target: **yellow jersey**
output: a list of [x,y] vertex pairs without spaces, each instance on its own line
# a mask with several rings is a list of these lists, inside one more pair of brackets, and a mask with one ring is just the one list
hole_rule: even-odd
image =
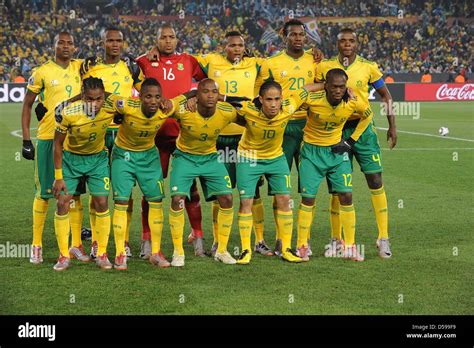
[[178,121],[180,128],[180,132],[176,142],[176,147],[180,150],[187,153],[201,155],[211,154],[217,152],[216,145],[217,138],[223,129],[231,123],[236,121],[237,115],[236,111],[230,104],[223,102],[218,102],[215,113],[211,116],[207,118],[200,115],[198,111],[192,112],[187,110],[184,106],[186,99],[184,96],[179,96],[171,100],[173,104],[174,113],[173,117]]
[[114,110],[104,105],[95,117],[88,116],[84,111],[85,106],[82,100],[73,103],[65,107],[61,112],[61,116],[56,121],[56,131],[63,134],[67,134],[64,144],[64,150],[77,154],[86,155],[97,154],[105,148],[105,135],[108,127],[113,120],[114,114]]
[[345,123],[355,111],[362,117],[351,137],[357,141],[362,133],[369,125],[373,117],[373,113],[368,102],[360,99],[349,99],[347,102],[343,100],[336,106],[332,106],[327,99],[325,90],[314,93],[309,93],[306,102],[309,107],[310,105],[308,119],[304,131],[303,141],[311,144],[321,146],[331,146],[336,144],[341,141],[343,127]]
[[28,81],[27,89],[36,94],[39,94],[39,101],[44,104],[48,111],[39,123],[37,133],[37,138],[43,140],[50,140],[54,138],[55,128],[56,128],[54,112],[57,105],[70,98],[81,93],[81,85],[80,68],[82,60],[72,59],[67,68],[63,68],[53,60],[49,60],[42,65],[34,69],[32,74]]
[[[127,65],[122,59],[118,63],[112,64],[99,63],[90,67],[88,71],[81,77],[84,79],[91,76],[102,79],[106,92],[125,97],[132,97],[132,91],[134,86],[139,92],[144,79],[144,75],[141,71],[137,83],[134,83],[133,78]],[[118,125],[112,123],[111,128],[118,128]]]
[[[347,87],[352,89],[354,93],[360,100],[368,102],[369,94],[369,85],[381,79],[383,75],[376,63],[363,58],[357,55],[353,63],[346,67],[340,63],[338,56],[322,60],[317,67],[316,80],[319,81],[325,81],[327,72],[332,69],[337,68],[343,69],[348,76]],[[361,115],[355,114],[349,119],[357,119],[361,117]]]
[[[257,84],[259,87],[266,81],[272,79],[277,82],[282,86],[283,98],[287,98],[298,90],[302,88],[307,84],[313,83],[315,78],[317,64],[315,62],[311,51],[305,51],[303,55],[300,58],[296,59],[288,55],[285,50],[273,56],[268,58],[263,62]],[[292,117],[293,120],[306,118],[307,114],[307,109],[303,105]]]
[[162,125],[173,112],[172,109],[168,114],[164,114],[160,109],[152,116],[148,117],[143,114],[141,106],[141,101],[133,98],[126,98],[119,96],[111,95],[107,101],[107,106],[117,112],[124,116],[121,126],[119,128],[117,136],[114,143],[121,148],[130,151],[144,151],[155,147],[155,136]]
[[[224,55],[213,53],[210,54],[194,56],[197,60],[205,74],[218,83],[220,93],[229,96],[244,96],[253,99],[258,93],[255,89],[256,80],[263,62],[264,58],[248,57],[244,57],[239,63],[234,64],[227,59]],[[242,134],[244,128],[233,122],[221,132],[221,135],[235,135]]]
[[301,105],[307,101],[308,93],[304,88],[299,93],[283,100],[281,111],[274,118],[269,118],[258,108],[251,102],[247,102],[243,103],[243,107],[237,111],[239,116],[244,117],[246,121],[245,130],[239,143],[238,150],[239,155],[247,158],[256,159],[272,159],[283,155],[283,151],[282,146],[285,129],[294,112],[299,109]]

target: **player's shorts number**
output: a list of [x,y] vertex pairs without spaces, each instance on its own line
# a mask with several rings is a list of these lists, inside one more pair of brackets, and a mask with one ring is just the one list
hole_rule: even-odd
[[68,84],[68,85],[65,86],[65,89],[68,94],[68,98],[72,97],[71,96],[72,90],[72,86]]
[[289,88],[291,90],[295,90],[303,88],[303,87],[305,84],[305,79],[303,78],[289,78],[289,80],[291,83],[291,84]]
[[95,141],[96,139],[97,133],[93,132],[94,133],[90,133],[89,137],[88,141],[89,139],[89,142]]
[[287,188],[291,188],[291,179],[290,175],[285,175],[286,182],[286,186]]
[[120,83],[116,81],[111,84],[114,86],[115,86],[115,88],[113,92],[113,94],[119,94]]
[[202,141],[206,141],[208,137],[208,134],[204,133],[202,133],[201,135],[200,133],[200,137],[199,140]]
[[104,177],[104,188],[105,190],[109,190],[110,188],[110,178],[106,177]]
[[372,158],[374,162],[378,162],[380,167],[381,165],[380,154],[374,154],[373,153]]
[[263,139],[273,139],[275,136],[275,130],[264,130]]
[[344,185],[347,187],[352,187],[352,174],[342,174],[344,179]]
[[233,81],[225,81],[226,83],[226,93],[236,93],[237,91],[237,81],[231,80]]
[[228,188],[232,188],[232,184],[231,181],[230,176],[225,176],[224,178],[226,181],[226,187]]

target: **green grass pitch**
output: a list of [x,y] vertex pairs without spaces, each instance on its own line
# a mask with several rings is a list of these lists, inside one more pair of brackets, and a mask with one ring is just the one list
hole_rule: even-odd
[[[26,258],[0,257],[0,314],[470,314],[474,313],[472,266],[474,262],[473,228],[474,106],[473,102],[447,102],[443,103],[421,103],[421,117],[398,116],[399,144],[395,150],[388,151],[384,131],[379,129],[379,138],[383,151],[384,178],[389,204],[389,229],[394,256],[389,260],[379,260],[375,249],[376,227],[368,190],[363,176],[356,163],[354,174],[354,201],[357,217],[356,241],[365,246],[366,262],[358,263],[337,259],[325,259],[322,254],[329,237],[328,200],[325,184],[320,188],[312,234],[313,257],[309,263],[289,264],[277,259],[255,255],[249,266],[226,266],[208,258],[197,258],[192,255],[192,246],[185,245],[186,265],[184,269],[159,269],[138,258],[141,229],[139,208],[140,196],[137,188],[134,193],[136,203],[131,230],[131,243],[134,256],[129,262],[129,270],[125,272],[98,270],[93,263],[83,264],[73,261],[69,271],[58,273],[51,270],[58,254],[53,225],[54,201],[51,200],[43,238],[45,262],[39,266],[32,266]],[[20,158],[21,138],[11,134],[20,129],[21,104],[0,104],[0,126],[1,185],[0,244],[30,244],[32,234],[33,162]],[[270,202],[264,189],[266,240],[273,246],[274,226]],[[162,250],[168,258],[173,253],[167,213],[170,200],[165,201],[165,225]],[[206,248],[210,247],[212,236],[209,204],[203,202],[202,207]],[[235,217],[229,248],[232,253],[241,246]],[[446,137],[437,137],[440,126],[448,127],[451,133]],[[386,120],[376,111],[376,126],[386,127]],[[114,241],[111,233],[109,256],[114,255]],[[88,199],[84,198],[86,225]],[[300,203],[295,189],[295,208]],[[298,184],[293,170],[293,188]],[[293,243],[297,240],[295,224]],[[186,224],[185,236],[190,232]],[[84,243],[89,251],[89,242]]]

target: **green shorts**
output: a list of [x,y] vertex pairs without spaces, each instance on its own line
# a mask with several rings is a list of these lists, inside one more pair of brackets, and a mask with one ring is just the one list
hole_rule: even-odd
[[49,199],[54,197],[52,193],[52,188],[54,180],[54,171],[53,148],[53,140],[37,140],[37,144],[35,160],[35,196],[44,199]]
[[240,156],[237,165],[237,184],[240,198],[253,198],[255,194],[256,186],[261,177],[265,176],[269,184],[270,189],[269,191],[272,195],[279,194],[283,195],[290,194],[291,188],[290,172],[288,166],[285,155],[282,155],[276,158],[265,160],[251,160]]
[[[351,163],[352,161],[352,156],[354,156],[359,164],[362,172],[365,174],[382,173],[383,169],[381,162],[381,152],[377,136],[375,125],[372,122],[362,134],[358,140],[353,146],[353,154],[351,154]],[[354,131],[357,124],[357,122],[349,121],[351,123],[347,124],[343,130],[343,138],[346,139],[350,137]]]
[[228,194],[232,194],[232,186],[230,177],[223,163],[219,161],[219,156],[217,152],[209,155],[197,155],[186,153],[176,149],[173,155],[173,159],[171,165],[171,171],[170,188],[171,196],[182,195],[190,198],[190,189],[194,180],[199,177],[202,188],[207,201],[215,200],[217,196]]
[[154,201],[161,200],[164,196],[164,183],[159,153],[158,149],[154,145],[151,149],[142,151],[129,151],[121,148],[115,145],[112,151],[112,166],[113,190],[114,200],[119,200],[128,201],[131,195],[133,187],[137,181],[144,196],[147,201]]
[[110,191],[110,170],[107,150],[104,150],[96,154],[86,155],[77,154],[67,151],[63,151],[63,177],[67,187],[69,194],[77,194],[77,188],[79,183],[82,178],[85,178],[89,191],[92,196],[108,196]]
[[303,140],[303,130],[306,124],[306,118],[299,120],[290,120],[287,125],[285,130],[283,142],[282,146],[290,171],[291,171],[294,159],[296,167],[298,170],[299,156],[300,152],[301,144]]
[[108,128],[106,132],[105,141],[105,145],[111,155],[112,151],[114,144],[116,136],[117,136],[118,128]]
[[301,150],[300,166],[299,170],[300,182],[300,189],[302,197],[315,198],[320,184],[323,179],[327,178],[333,190],[338,193],[343,192],[352,192],[352,167],[347,153],[342,155],[332,153],[330,146],[319,146],[303,143]]
[[236,188],[236,171],[237,151],[238,145],[242,135],[228,135],[224,136],[218,136],[216,145],[219,155],[219,160],[224,163],[230,178],[232,186],[232,188]]

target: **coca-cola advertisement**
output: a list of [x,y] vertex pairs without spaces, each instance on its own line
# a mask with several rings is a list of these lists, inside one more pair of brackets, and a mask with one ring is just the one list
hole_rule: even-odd
[[474,101],[474,84],[471,83],[463,84],[446,83],[424,84],[405,84],[405,100],[408,101]]

